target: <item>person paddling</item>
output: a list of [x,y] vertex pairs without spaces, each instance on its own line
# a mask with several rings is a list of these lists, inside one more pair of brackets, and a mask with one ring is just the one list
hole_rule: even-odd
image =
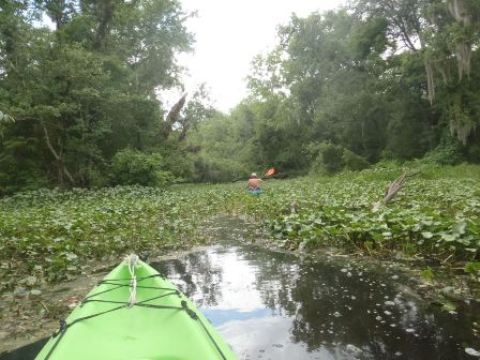
[[263,180],[259,178],[256,173],[252,173],[248,180],[247,186],[249,191],[254,192],[261,192],[261,188],[260,185],[262,181]]

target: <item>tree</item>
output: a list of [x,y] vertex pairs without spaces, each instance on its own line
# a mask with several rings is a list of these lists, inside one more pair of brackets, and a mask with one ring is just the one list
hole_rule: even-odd
[[[470,75],[473,55],[480,43],[480,6],[476,0],[451,0],[447,1],[433,0],[384,0],[378,1],[360,0],[355,3],[355,7],[358,12],[372,18],[385,18],[388,22],[388,32],[392,42],[392,51],[396,51],[403,46],[405,51],[411,56],[420,58],[424,64],[427,94],[430,104],[434,107],[434,99],[438,99],[438,106],[441,110],[441,116],[449,125],[452,135],[456,136],[464,145],[468,145],[468,140],[478,125],[476,113],[472,106]],[[452,71],[456,65],[458,72]],[[441,83],[436,77],[442,78]]]
[[[163,110],[155,94],[158,89],[171,87],[177,84],[178,67],[175,61],[175,53],[189,50],[192,38],[183,25],[185,17],[178,2],[173,0],[106,1],[74,0],[38,0],[30,2],[6,1],[1,13],[0,36],[0,105],[18,120],[5,133],[5,140],[0,146],[0,162],[18,161],[18,165],[31,169],[31,163],[18,160],[20,148],[34,147],[39,168],[32,173],[60,186],[86,186],[107,181],[110,161],[117,152],[128,147],[145,151],[159,142],[157,135],[162,124]],[[39,26],[34,22],[47,14],[55,25],[53,29]],[[14,179],[12,174],[3,181],[22,184]]]

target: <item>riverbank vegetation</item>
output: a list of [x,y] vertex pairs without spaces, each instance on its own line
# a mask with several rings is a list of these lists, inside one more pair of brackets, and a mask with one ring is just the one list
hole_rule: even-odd
[[223,211],[224,202],[230,195],[221,189],[213,190],[208,186],[167,192],[161,189],[136,186],[106,188],[94,191],[79,189],[64,192],[56,190],[44,190],[22,193],[0,200],[0,273],[2,277],[0,289],[8,288],[15,284],[29,284],[33,286],[42,281],[53,282],[81,273],[88,268],[91,261],[104,261],[112,256],[117,259],[127,253],[134,252],[146,256],[151,252],[192,246],[204,240],[199,234],[201,221],[215,213]]
[[449,168],[427,168],[408,180],[394,199],[387,204],[377,207],[378,201],[383,199],[385,186],[403,170],[388,166],[384,168],[379,167],[356,174],[349,172],[333,177],[311,177],[279,184],[272,189],[273,194],[263,197],[248,210],[257,213],[260,218],[265,220],[272,234],[288,248],[307,247],[336,247],[380,256],[398,253],[400,257],[418,256],[434,260],[438,263],[453,260],[478,260],[480,247],[480,196],[479,167],[461,166]]
[[272,180],[265,183],[265,192],[260,196],[254,196],[245,191],[243,183],[211,185],[177,185],[166,190],[139,186],[106,188],[97,191],[77,189],[71,191],[45,190],[19,194],[0,200],[0,268],[2,289],[24,286],[33,288],[43,281],[54,282],[88,271],[90,264],[117,258],[133,251],[144,255],[157,254],[171,249],[186,248],[206,242],[209,236],[202,230],[202,223],[219,214],[229,213],[233,215],[248,217],[260,227],[275,246],[290,250],[334,249],[343,253],[358,253],[383,258],[420,260],[432,265],[464,267],[474,278],[479,276],[480,252],[480,167],[470,165],[447,167],[409,165],[418,170],[418,174],[407,182],[394,199],[385,205],[375,209],[375,203],[384,198],[384,187],[405,170],[389,162],[361,172],[345,172],[335,176],[312,176],[290,180]]

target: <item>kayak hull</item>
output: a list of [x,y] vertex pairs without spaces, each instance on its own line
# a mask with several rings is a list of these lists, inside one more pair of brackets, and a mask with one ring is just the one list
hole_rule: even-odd
[[[135,292],[132,284],[132,276],[126,263],[120,264],[100,282],[72,312],[58,331],[48,342],[35,360],[78,360],[82,359],[121,360],[158,360],[217,359],[236,359],[233,352],[205,317],[198,311],[193,303],[181,293],[168,280],[164,279],[152,268],[144,262],[138,261],[134,273],[136,280]],[[136,293],[134,302],[129,302],[132,292]]]

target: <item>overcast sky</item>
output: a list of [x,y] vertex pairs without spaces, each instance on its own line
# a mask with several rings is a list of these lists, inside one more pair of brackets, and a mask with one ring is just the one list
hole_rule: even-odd
[[[254,56],[272,49],[276,42],[276,25],[287,23],[292,12],[300,16],[304,16],[315,11],[323,11],[335,8],[342,4],[343,0],[186,0],[181,0],[184,10],[188,12],[198,10],[198,16],[187,21],[188,30],[195,35],[194,53],[179,56],[180,64],[187,68],[187,74],[183,80],[186,85],[186,91],[192,93],[195,87],[202,82],[206,83],[208,89],[214,105],[220,110],[227,111],[236,105],[247,94],[246,83],[245,79],[249,72],[251,62]],[[169,105],[176,96],[171,93],[163,96]]]

